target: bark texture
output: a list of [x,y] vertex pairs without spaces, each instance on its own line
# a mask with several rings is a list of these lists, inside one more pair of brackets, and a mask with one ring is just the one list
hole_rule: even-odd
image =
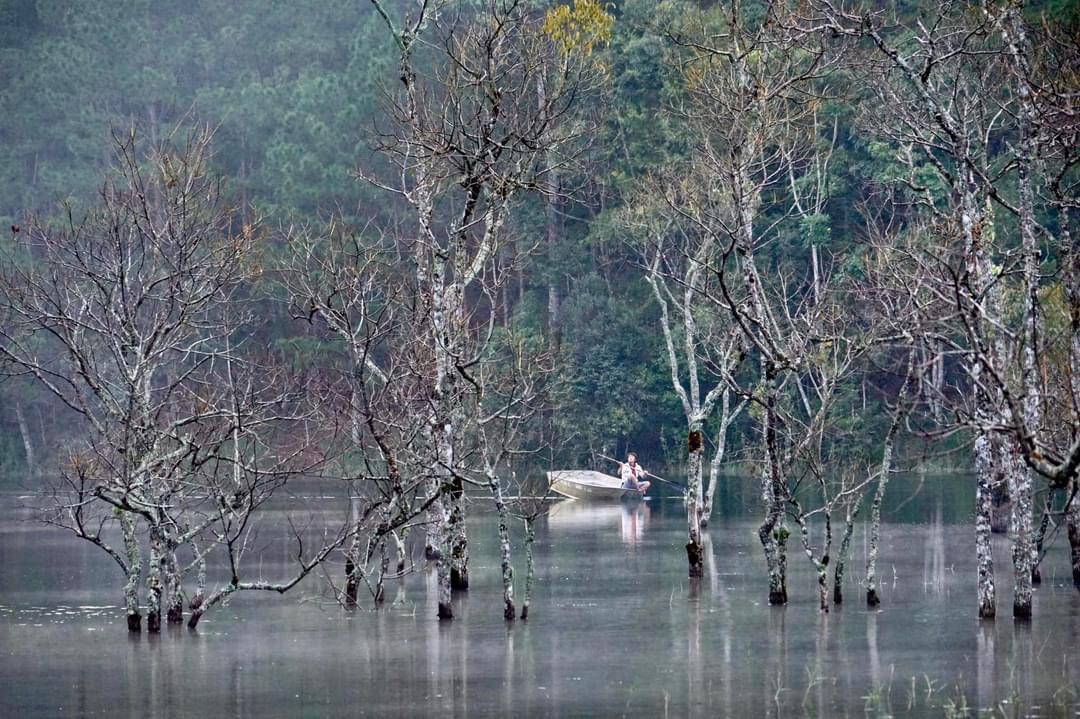
[[136,532],[136,520],[130,513],[124,512],[120,514],[120,521],[125,549],[125,555],[127,575],[124,591],[125,608],[129,632],[141,632],[141,622],[142,618],[138,594],[140,583],[142,559]]
[[992,491],[991,484],[993,458],[991,444],[988,437],[981,433],[974,443],[976,483],[976,504],[975,537],[978,582],[977,586],[978,616],[982,619],[994,618],[996,614],[996,597],[991,536]]

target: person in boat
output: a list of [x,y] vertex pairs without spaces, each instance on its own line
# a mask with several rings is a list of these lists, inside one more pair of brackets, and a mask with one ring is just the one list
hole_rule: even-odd
[[648,489],[651,483],[643,479],[647,474],[646,470],[638,464],[634,453],[628,453],[626,463],[620,463],[620,473],[623,484],[623,488],[628,489],[637,490],[644,494]]

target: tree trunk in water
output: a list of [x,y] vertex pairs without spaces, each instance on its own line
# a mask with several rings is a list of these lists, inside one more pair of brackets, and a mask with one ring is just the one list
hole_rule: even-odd
[[147,578],[147,602],[148,606],[147,619],[147,626],[148,632],[157,633],[161,628],[161,612],[163,588],[162,584],[162,566],[164,562],[164,544],[157,528],[151,527],[150,534],[150,547]]
[[1002,442],[1003,451],[1002,462],[1005,468],[1012,504],[1010,523],[1014,577],[1014,589],[1013,616],[1017,618],[1030,618],[1032,611],[1033,529],[1032,484],[1030,474],[1026,466],[1021,460],[1020,449],[1010,441]]
[[525,534],[524,543],[526,558],[526,572],[525,585],[521,613],[520,615],[522,620],[528,620],[531,597],[532,586],[534,578],[534,568],[533,545],[535,537],[535,531],[532,518],[525,518],[524,522],[525,526]]
[[345,607],[349,609],[356,609],[358,602],[358,596],[360,577],[360,572],[358,564],[358,560],[360,549],[361,535],[359,523],[359,509],[356,497],[350,497],[350,522],[353,528],[354,535],[345,556]]
[[192,541],[193,549],[196,555],[195,563],[197,570],[196,591],[189,603],[189,609],[194,610],[199,608],[205,600],[206,594],[205,595],[207,576],[207,564],[205,554],[201,553],[197,545]]
[[516,607],[514,601],[513,570],[509,529],[509,512],[502,494],[502,489],[497,479],[490,479],[490,485],[496,505],[498,520],[498,532],[503,593],[504,611],[504,620],[513,621],[516,617]]
[[199,607],[194,609],[188,619],[187,626],[192,630],[196,629],[203,615],[213,606],[229,597],[237,588],[235,577],[234,580],[227,585],[213,592]]
[[468,558],[468,547],[465,522],[464,495],[463,485],[460,479],[455,478],[450,497],[450,509],[448,525],[451,564],[450,573],[450,579],[451,589],[455,591],[464,591],[469,589]]
[[[406,570],[408,554],[405,542],[397,531],[392,531],[391,535],[394,541],[397,552],[397,563],[396,568],[399,575],[403,574]],[[408,531],[406,528],[403,533]]]
[[387,550],[386,540],[385,535],[380,542],[380,567],[378,579],[375,589],[373,600],[376,606],[381,606],[385,600],[385,579],[388,573],[390,561],[390,556]]
[[[1030,82],[1029,45],[1023,20],[1015,8],[1009,8],[1005,13],[1001,29],[1016,72],[1017,83],[1019,140],[1016,154],[1020,228],[1025,283],[1023,347],[1022,352],[1023,425],[1037,432],[1041,418],[1041,390],[1039,385],[1037,356],[1040,352],[1041,332],[1039,291],[1041,278],[1040,267],[1040,249],[1036,231],[1034,174],[1037,151],[1036,127],[1040,119],[1034,100],[1035,91]],[[1015,441],[1009,441],[1008,448],[1012,457],[1009,488],[1013,501],[1011,520],[1015,582],[1014,603],[1014,617],[1024,618],[1032,616],[1032,575],[1037,568],[1032,526],[1033,494],[1031,473],[1022,459],[1022,450]]]
[[127,577],[124,592],[125,606],[128,629],[132,632],[141,632],[141,614],[138,596],[141,574],[141,555],[138,543],[136,521],[132,514],[122,511],[120,516],[127,566]]
[[[709,476],[709,484],[705,497],[704,507],[701,514],[701,528],[707,527],[713,511],[715,495],[718,485],[720,470],[726,451],[726,439],[727,431],[734,418],[731,414],[730,405],[730,391],[726,389],[722,393],[720,420],[720,427],[717,434],[716,449],[710,463]],[[734,412],[737,416],[741,411],[741,407]]]
[[346,581],[345,596],[345,607],[348,609],[356,609],[358,602],[359,576],[354,558],[355,555],[351,551],[346,555],[345,568]]
[[166,615],[168,624],[178,624],[183,622],[183,595],[182,578],[174,548],[169,550],[166,555],[167,593],[167,611]]
[[704,575],[703,546],[701,536],[701,509],[703,505],[702,484],[702,467],[703,445],[700,421],[691,421],[687,442],[688,455],[687,486],[687,500],[688,541],[686,547],[688,562],[688,572],[690,577],[700,577]]
[[[1003,356],[1001,337],[995,324],[1001,316],[993,269],[988,250],[994,243],[994,224],[983,208],[989,208],[988,199],[980,195],[979,182],[971,168],[963,168],[959,182],[962,188],[961,221],[965,246],[965,263],[970,285],[965,291],[966,311],[969,317],[969,325],[976,336],[971,339],[986,346],[999,367]],[[997,437],[991,438],[985,430],[980,430],[973,447],[976,481],[976,503],[975,538],[978,580],[978,616],[983,619],[996,617],[996,597],[991,536],[993,524],[995,485],[1002,487],[1000,456]],[[1001,419],[997,414],[1001,405],[1000,392],[992,393],[980,384],[983,367],[975,354],[967,358],[968,372],[976,389],[975,410],[980,426],[984,428]]]
[[991,444],[985,433],[980,433],[974,444],[976,479],[977,483],[975,532],[978,579],[978,616],[983,619],[993,618],[996,614],[996,602],[991,537],[992,479],[994,461]]
[[1048,493],[1046,497],[1038,529],[1035,536],[1034,556],[1031,577],[1032,585],[1037,586],[1041,584],[1041,571],[1040,567],[1044,546],[1046,532],[1049,527],[1049,523],[1052,512],[1053,493]]
[[[879,480],[871,507],[869,554],[867,559],[865,584],[867,605],[873,607],[880,605],[876,569],[876,564],[880,540],[881,507],[892,470],[892,461],[895,439],[910,405],[908,401],[909,386],[913,379],[914,367],[914,355],[909,355],[905,380],[898,395],[898,404],[883,443],[881,463],[879,467]],[[846,551],[854,517],[854,513],[847,518],[846,532],[841,552]],[[854,511],[858,512],[857,505]]]
[[881,508],[886,487],[888,483],[889,475],[886,471],[880,475],[878,485],[871,507],[870,525],[868,529],[869,535],[869,544],[865,583],[866,591],[866,601],[868,606],[875,607],[880,604],[876,568],[880,539],[880,528]]
[[845,565],[850,549],[850,544],[853,533],[854,523],[859,511],[859,502],[855,501],[852,508],[851,504],[846,515],[844,533],[834,566],[833,585],[833,603],[838,604],[843,603],[843,592],[842,587]]
[[447,532],[448,526],[444,504],[445,495],[443,499],[433,502],[428,516],[436,517],[435,522],[438,526],[433,537],[430,528],[428,535],[429,545],[434,539],[433,555],[436,563],[438,608],[438,619],[453,619],[451,600],[450,561]]
[[[769,605],[787,604],[786,586],[786,559],[785,554],[788,531],[782,521],[783,507],[769,498],[766,508],[766,516],[759,528],[758,535],[766,557],[769,576]],[[763,492],[771,493],[771,481],[767,472],[763,477]]]
[[819,603],[819,610],[823,613],[829,613],[828,573],[828,557],[826,556],[823,562],[817,563],[816,567],[818,575]]
[[762,474],[762,494],[765,510],[765,517],[757,532],[765,554],[769,576],[769,605],[787,604],[786,581],[786,545],[788,531],[783,522],[785,497],[782,481],[779,452],[777,444],[775,408],[776,401],[775,370],[767,365],[765,372],[767,387],[763,432],[765,444],[766,464]]

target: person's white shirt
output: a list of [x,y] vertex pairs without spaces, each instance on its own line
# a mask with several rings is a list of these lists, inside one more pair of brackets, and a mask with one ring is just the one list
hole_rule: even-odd
[[621,478],[624,484],[639,483],[645,479],[646,472],[643,466],[638,463],[631,467],[630,463],[621,463]]

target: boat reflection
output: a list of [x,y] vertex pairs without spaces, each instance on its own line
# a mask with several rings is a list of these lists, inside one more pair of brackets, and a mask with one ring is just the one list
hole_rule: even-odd
[[571,500],[566,500],[552,505],[548,513],[548,525],[551,530],[567,532],[592,531],[619,528],[621,540],[628,545],[638,544],[643,538],[645,529],[648,524],[651,511],[648,502],[643,500],[625,501],[610,504]]

